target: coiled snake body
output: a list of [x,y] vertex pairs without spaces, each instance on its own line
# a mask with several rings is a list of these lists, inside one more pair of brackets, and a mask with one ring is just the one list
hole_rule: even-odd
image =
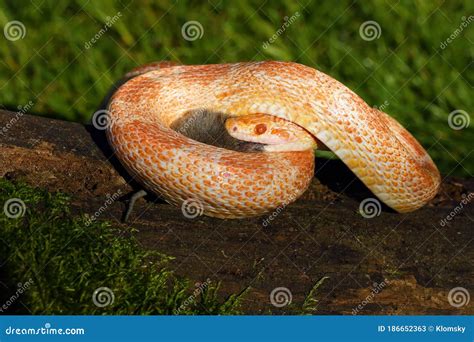
[[[386,114],[369,106],[358,96],[339,82],[325,74],[309,67],[294,63],[269,61],[229,64],[185,66],[160,63],[139,69],[132,76],[137,75],[119,88],[110,101],[108,109],[111,114],[111,122],[107,129],[109,142],[126,169],[146,187],[176,205],[192,200],[198,202],[205,215],[226,218],[238,218],[258,215],[295,200],[306,190],[313,176],[314,162],[313,148],[277,149],[260,152],[238,152],[205,144],[191,139],[170,128],[176,121],[201,110],[221,113],[235,121],[234,131],[238,128],[239,119],[265,114],[270,117],[278,117],[275,124],[289,122],[316,139],[315,145],[323,144],[338,156],[380,200],[399,212],[409,212],[422,206],[436,194],[440,181],[439,172],[429,156],[417,141],[397,122]],[[261,133],[266,116],[262,116],[263,126],[256,127],[256,135]]]

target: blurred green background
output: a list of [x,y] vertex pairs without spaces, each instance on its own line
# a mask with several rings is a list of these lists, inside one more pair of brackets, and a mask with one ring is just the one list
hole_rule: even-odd
[[[130,69],[140,64],[158,60],[171,60],[187,64],[217,63],[268,59],[294,61],[317,68],[346,84],[371,105],[378,106],[396,118],[412,132],[428,150],[443,174],[468,177],[474,174],[473,154],[474,124],[468,125],[474,102],[472,63],[474,36],[473,1],[466,1],[316,1],[226,1],[212,0],[199,2],[183,1],[73,1],[25,0],[0,4],[0,25],[5,29],[0,39],[0,106],[17,111],[19,106],[33,105],[29,112],[61,119],[84,122],[89,120],[114,82]],[[183,39],[182,26],[189,21],[198,21],[202,28],[195,40]],[[367,21],[375,21],[380,28],[374,40],[364,40],[359,31]],[[17,37],[13,31],[7,32],[8,24],[15,20],[24,25]],[[463,129],[451,129],[448,120],[449,114],[455,110],[457,126]],[[279,30],[277,39],[269,39]],[[90,42],[96,35],[100,36],[96,42]],[[450,36],[455,38],[447,43]]]

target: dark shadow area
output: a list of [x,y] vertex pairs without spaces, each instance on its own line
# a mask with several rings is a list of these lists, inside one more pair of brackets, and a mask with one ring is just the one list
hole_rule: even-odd
[[21,283],[16,284],[13,279],[6,265],[8,253],[0,259],[0,315],[19,314],[27,314],[20,302],[22,298],[19,292],[17,297],[17,291],[20,284],[21,287]]
[[[123,166],[115,154],[109,143],[104,129],[98,129],[91,123],[85,125],[85,129],[89,134],[91,138],[100,150],[106,159],[112,164],[114,168],[125,180],[133,189],[133,191],[120,197],[119,201],[128,202],[135,192],[144,189],[142,185],[138,182],[135,179]],[[115,83],[101,101],[96,111],[106,110],[109,101],[118,88],[131,78],[123,78]],[[150,202],[164,204],[168,202],[151,192],[147,192],[147,195],[144,197],[146,201]],[[124,216],[122,216],[123,221]]]
[[[377,198],[354,173],[339,159],[331,159],[317,158],[315,165],[315,176],[322,184],[326,186],[334,192],[341,193],[360,202],[364,199],[372,197]],[[383,211],[395,212],[394,210],[381,202]]]
[[[107,160],[112,164],[114,168],[125,180],[133,189],[134,191],[123,196],[119,200],[124,202],[128,201],[133,194],[139,190],[144,189],[142,185],[134,179],[123,166],[119,160],[115,155],[108,141],[104,130],[100,130],[96,129],[93,125],[89,124],[84,127],[90,135],[95,144],[96,144]],[[147,194],[144,198],[150,202],[163,204],[167,202],[158,196],[148,191]]]
[[104,156],[113,166],[121,176],[125,179],[127,183],[131,184],[133,188],[138,190],[141,189],[140,185],[134,179],[123,166],[115,155],[114,152],[109,144],[104,130],[100,130],[96,129],[93,125],[89,124],[85,125],[85,129],[89,134],[95,144],[97,145]]

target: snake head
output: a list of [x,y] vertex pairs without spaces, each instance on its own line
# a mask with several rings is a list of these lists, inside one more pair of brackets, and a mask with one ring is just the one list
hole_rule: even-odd
[[228,118],[225,123],[226,130],[230,135],[236,139],[256,143],[264,144],[264,151],[271,152],[294,151],[302,151],[310,149],[315,149],[317,146],[316,141],[311,134],[301,127],[291,122],[274,116],[263,114],[253,114],[249,115]]

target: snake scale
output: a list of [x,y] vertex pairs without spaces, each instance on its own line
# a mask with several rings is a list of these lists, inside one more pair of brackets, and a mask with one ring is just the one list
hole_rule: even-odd
[[156,63],[139,68],[129,74],[130,79],[115,92],[108,105],[111,121],[107,128],[107,137],[114,151],[125,168],[145,187],[178,206],[189,200],[198,201],[205,215],[223,218],[241,218],[259,215],[295,200],[307,189],[314,173],[314,148],[278,149],[255,152],[240,152],[210,145],[192,139],[171,128],[176,121],[202,110],[220,113],[239,124],[239,120],[260,115],[263,123],[256,126],[255,134],[259,136],[265,129],[265,117],[280,119],[272,121],[277,127],[279,120],[283,128],[271,132],[286,132],[284,123],[288,122],[312,137],[318,146],[322,145],[333,151],[377,197],[390,207],[401,213],[418,209],[435,196],[440,184],[440,175],[431,158],[413,136],[394,119],[364,102],[360,97],[338,81],[323,73],[310,67],[290,62],[265,61],[228,64],[200,65],[175,65],[169,62]]

